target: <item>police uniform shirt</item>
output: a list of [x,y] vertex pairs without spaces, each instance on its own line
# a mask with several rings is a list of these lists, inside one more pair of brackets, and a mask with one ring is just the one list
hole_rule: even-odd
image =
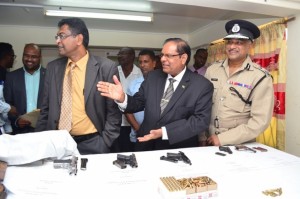
[[[218,134],[221,145],[232,144],[238,144],[253,140],[268,127],[272,116],[274,100],[273,85],[271,76],[263,69],[258,65],[251,61],[250,57],[247,57],[242,66],[236,72],[229,76],[228,58],[223,62],[216,63],[210,66],[204,76],[213,83],[214,87],[213,102],[211,120],[209,128],[209,134]],[[246,100],[255,85],[263,76],[266,76],[257,86],[253,91],[250,98],[251,105],[245,103],[235,92],[229,88],[232,87]]]

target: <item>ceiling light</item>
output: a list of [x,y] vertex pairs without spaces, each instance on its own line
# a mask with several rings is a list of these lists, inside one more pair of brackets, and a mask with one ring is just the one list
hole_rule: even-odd
[[117,11],[99,10],[95,10],[91,11],[91,10],[87,11],[83,10],[77,10],[63,9],[65,10],[59,9],[45,9],[45,15],[50,16],[56,16],[71,17],[88,18],[107,19],[120,20],[139,21],[148,22],[152,22],[153,18],[153,14],[151,13],[130,12],[122,11]]

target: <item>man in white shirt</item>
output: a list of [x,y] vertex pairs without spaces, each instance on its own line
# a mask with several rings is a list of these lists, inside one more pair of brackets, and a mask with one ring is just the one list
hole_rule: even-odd
[[[118,61],[120,65],[118,67],[117,65],[120,79],[120,81],[125,92],[127,93],[129,92],[129,88],[128,88],[131,83],[137,79],[143,77],[143,75],[139,67],[138,67],[134,64],[135,58],[135,52],[133,48],[129,47],[123,47],[125,48],[121,48],[118,54]],[[131,126],[127,120],[126,116],[124,113],[122,116],[122,123],[120,131],[120,135],[119,137],[115,142],[112,149],[115,152],[130,152],[134,150],[134,145],[130,140],[129,136],[131,131]]]

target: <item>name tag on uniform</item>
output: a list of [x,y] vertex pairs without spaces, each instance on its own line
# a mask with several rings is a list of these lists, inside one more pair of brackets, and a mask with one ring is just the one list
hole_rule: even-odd
[[211,78],[211,81],[218,81],[218,78]]

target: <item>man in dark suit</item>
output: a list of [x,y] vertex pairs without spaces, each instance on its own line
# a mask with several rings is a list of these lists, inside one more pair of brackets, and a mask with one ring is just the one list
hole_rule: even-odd
[[[190,59],[191,51],[189,45],[183,40],[179,38],[170,38],[165,41],[161,54],[162,70],[155,70],[150,72],[137,93],[133,96],[125,95],[121,85],[117,77],[113,76],[114,84],[107,82],[99,82],[97,86],[102,95],[116,100],[120,108],[127,112],[137,112],[145,109],[145,115],[144,120],[137,133],[138,139],[136,146],[136,151],[192,147],[198,146],[198,135],[202,132],[207,129],[210,121],[213,88],[212,84],[203,77],[196,74],[187,69],[186,66]],[[173,83],[174,94],[170,94],[168,86]],[[162,104],[169,101],[164,109]],[[170,77],[173,80],[169,82]]]
[[[55,38],[57,43],[59,52],[62,57],[51,62],[47,66],[47,70],[45,80],[44,93],[40,116],[37,124],[36,131],[63,129],[68,130],[77,143],[77,148],[81,154],[91,154],[108,153],[113,142],[119,135],[121,120],[121,113],[114,101],[99,95],[96,85],[98,81],[112,81],[112,76],[118,74],[116,64],[111,60],[94,56],[88,53],[89,34],[88,30],[84,22],[78,18],[68,18],[61,20],[58,24],[59,29]],[[69,94],[71,99],[69,101],[65,99]]]
[[42,100],[43,86],[45,74],[46,69],[42,67],[40,63],[41,59],[41,50],[38,45],[31,43],[25,45],[23,53],[22,60],[24,66],[12,72],[7,73],[7,75],[4,87],[4,95],[6,102],[10,104],[11,106],[15,106],[18,113],[17,115],[13,115],[9,114],[9,118],[11,122],[13,130],[13,134],[27,133],[35,131],[31,124],[31,122],[25,119],[19,117],[19,116],[32,111],[40,108]]

